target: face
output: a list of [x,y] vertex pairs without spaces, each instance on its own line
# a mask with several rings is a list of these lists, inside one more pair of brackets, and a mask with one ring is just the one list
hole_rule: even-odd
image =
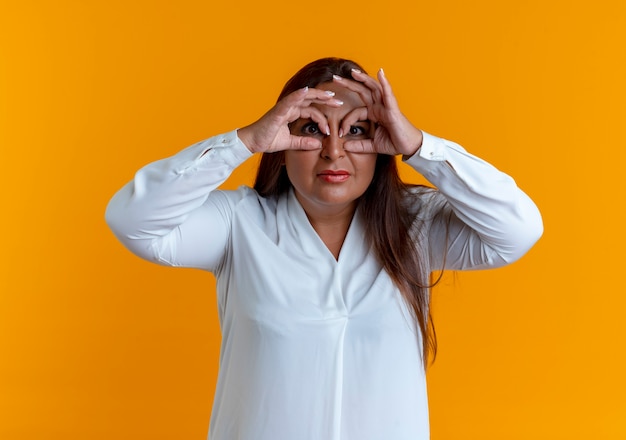
[[291,133],[300,136],[314,136],[322,142],[322,150],[301,151],[289,150],[285,151],[285,164],[287,173],[294,188],[296,196],[308,215],[332,215],[344,212],[352,214],[356,206],[357,200],[366,190],[373,179],[377,157],[377,154],[353,153],[344,151],[343,146],[346,141],[372,137],[374,129],[370,121],[355,121],[351,123],[350,130],[339,138],[339,130],[343,121],[353,109],[365,106],[359,95],[333,83],[324,83],[316,87],[323,90],[331,90],[336,93],[335,97],[345,102],[341,107],[335,108],[314,104],[326,116],[330,129],[330,135],[322,134],[316,123],[309,119],[299,119],[291,124]]

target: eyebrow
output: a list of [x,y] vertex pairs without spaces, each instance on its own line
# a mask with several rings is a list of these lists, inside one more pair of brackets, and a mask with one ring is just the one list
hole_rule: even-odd
[[[315,121],[311,118],[299,118],[294,121],[290,122],[287,124],[289,128],[296,124],[305,124],[311,122],[316,124],[319,125],[319,123]],[[372,124],[371,120],[367,119],[363,120],[358,120],[354,122],[354,124],[361,123],[365,124],[370,125]],[[343,119],[339,120],[340,124],[343,123]]]

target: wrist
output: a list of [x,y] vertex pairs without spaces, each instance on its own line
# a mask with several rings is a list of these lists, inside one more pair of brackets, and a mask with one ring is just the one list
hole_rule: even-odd
[[237,130],[237,136],[240,140],[252,154],[257,152],[254,147],[253,140],[253,136],[250,129],[250,125]]
[[402,159],[405,160],[417,154],[421,147],[423,142],[423,134],[421,130],[415,129],[416,132],[411,137],[412,142],[411,143],[412,147],[407,151],[402,153]]

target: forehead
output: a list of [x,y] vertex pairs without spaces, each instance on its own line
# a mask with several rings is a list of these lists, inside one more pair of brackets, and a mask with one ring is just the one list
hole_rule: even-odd
[[365,106],[365,103],[357,93],[349,90],[333,82],[320,83],[316,88],[322,90],[329,90],[335,92],[335,98],[343,101],[345,103],[340,107],[336,108],[323,105],[315,104],[314,105],[321,110],[324,114],[328,116],[332,114],[340,115],[344,115],[355,108]]

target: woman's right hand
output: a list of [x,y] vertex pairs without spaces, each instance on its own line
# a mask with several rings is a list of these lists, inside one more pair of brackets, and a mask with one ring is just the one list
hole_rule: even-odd
[[254,153],[272,152],[291,149],[298,150],[312,150],[321,148],[321,141],[314,137],[292,135],[289,128],[288,124],[301,118],[310,119],[318,124],[319,130],[323,133],[331,133],[327,120],[320,110],[311,104],[326,105],[333,107],[340,107],[344,102],[334,98],[334,92],[305,87],[294,92],[281,99],[278,103],[257,121],[238,130],[237,135],[250,151]]

